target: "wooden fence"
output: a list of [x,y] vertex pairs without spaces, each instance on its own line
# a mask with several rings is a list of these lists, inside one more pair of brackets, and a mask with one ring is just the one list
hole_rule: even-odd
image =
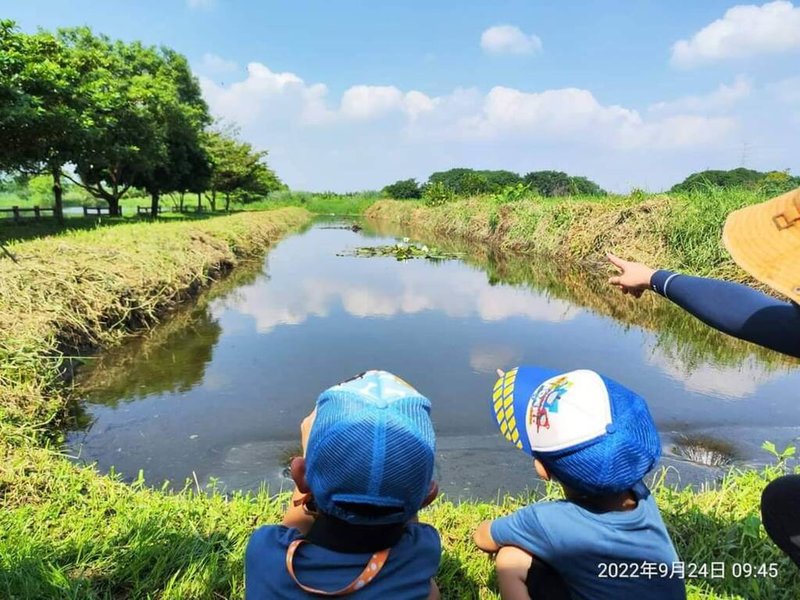
[[55,209],[51,208],[44,208],[36,206],[29,208],[21,208],[18,206],[13,206],[10,208],[0,209],[0,213],[11,213],[14,222],[20,222],[26,214],[32,213],[34,219],[39,220],[43,215],[46,216],[46,213],[50,213],[49,217],[55,216]]
[[[86,218],[91,215],[98,216],[106,215],[113,216],[110,207],[92,206],[94,207],[83,206],[83,214]],[[122,216],[122,206],[117,207],[116,216]]]

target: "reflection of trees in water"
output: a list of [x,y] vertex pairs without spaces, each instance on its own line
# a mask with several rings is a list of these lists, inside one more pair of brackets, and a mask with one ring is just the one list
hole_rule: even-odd
[[490,286],[499,283],[524,286],[546,296],[565,300],[601,315],[610,317],[625,325],[643,327],[656,333],[656,348],[669,359],[677,362],[687,374],[701,364],[720,366],[737,365],[750,356],[755,356],[763,367],[770,370],[788,369],[800,363],[796,360],[725,335],[702,323],[665,299],[648,294],[638,300],[624,296],[607,284],[608,272],[594,265],[590,268],[564,264],[550,256],[516,255],[498,251],[485,244],[474,244],[433,235],[428,231],[411,230],[390,224],[367,221],[368,227],[377,234],[387,236],[411,236],[430,244],[435,244],[445,250],[465,253],[465,262],[479,267],[486,272]]
[[[231,275],[216,284],[207,292],[199,297],[193,306],[181,309],[167,316],[163,322],[144,334],[120,346],[103,351],[96,359],[88,361],[86,366],[80,369],[76,378],[76,395],[90,402],[116,406],[119,402],[139,399],[153,394],[188,391],[203,379],[206,366],[212,359],[213,349],[220,337],[221,329],[213,315],[216,302],[226,302],[240,287],[252,284],[263,275],[264,263],[260,261],[250,264],[240,265]],[[79,404],[73,407],[72,415],[77,427],[88,425],[88,419]]]
[[121,400],[136,400],[153,394],[187,391],[203,379],[206,364],[211,360],[213,348],[218,340],[221,330],[216,320],[212,319],[209,311],[206,307],[171,316],[165,324],[157,327],[143,337],[101,355],[94,364],[77,378],[77,383],[84,392],[83,397],[90,402],[114,406]]

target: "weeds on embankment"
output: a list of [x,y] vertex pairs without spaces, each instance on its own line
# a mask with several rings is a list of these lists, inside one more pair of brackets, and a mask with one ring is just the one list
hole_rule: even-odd
[[658,268],[678,269],[700,275],[721,276],[737,280],[747,280],[746,275],[735,266],[721,243],[721,231],[726,217],[732,210],[765,200],[762,193],[744,189],[726,190],[710,188],[703,191],[677,195],[594,196],[557,198],[521,197],[507,202],[501,197],[486,196],[450,202],[434,208],[412,201],[383,201],[375,203],[364,213],[367,218],[401,224],[414,229],[480,242],[487,242],[500,249],[549,256],[556,260],[602,265],[606,251],[611,251],[627,259],[640,261]]
[[154,323],[165,312],[194,294],[236,263],[239,258],[261,253],[284,233],[306,222],[310,217],[304,209],[291,208],[268,213],[253,213],[186,223],[143,223],[113,226],[77,232],[10,245],[9,250],[17,256],[18,265],[5,258],[0,275],[0,411],[0,434],[12,435],[8,427],[30,427],[50,420],[58,407],[57,395],[50,394],[65,363],[65,358],[88,348],[112,343],[127,331]]

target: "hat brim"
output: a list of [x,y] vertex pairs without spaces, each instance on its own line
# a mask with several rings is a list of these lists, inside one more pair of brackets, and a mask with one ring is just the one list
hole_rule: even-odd
[[518,367],[505,372],[503,376],[498,379],[494,386],[491,406],[494,419],[504,437],[518,448],[530,455],[535,455],[525,432],[526,414],[531,396],[541,384],[559,374],[557,370],[534,367]]
[[722,239],[725,246],[737,264],[755,278],[796,302],[800,303],[800,188],[764,202],[740,209],[729,215],[724,226]]

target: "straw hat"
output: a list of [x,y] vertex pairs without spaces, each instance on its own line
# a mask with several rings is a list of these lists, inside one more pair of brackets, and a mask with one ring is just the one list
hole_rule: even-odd
[[724,244],[738,265],[757,279],[800,304],[800,188],[767,201],[740,209],[730,214],[724,226],[722,239]]

